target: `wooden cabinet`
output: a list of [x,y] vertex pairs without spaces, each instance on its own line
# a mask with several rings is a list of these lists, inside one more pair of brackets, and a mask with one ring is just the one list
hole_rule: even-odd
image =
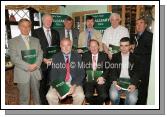
[[84,30],[84,16],[85,14],[98,13],[98,11],[96,10],[92,10],[88,11],[76,12],[74,12],[72,14],[72,16],[74,20],[74,28],[79,29],[80,32]]

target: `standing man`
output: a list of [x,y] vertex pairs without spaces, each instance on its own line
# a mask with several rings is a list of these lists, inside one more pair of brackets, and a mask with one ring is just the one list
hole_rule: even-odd
[[[101,33],[93,28],[95,22],[94,17],[90,16],[87,16],[86,19],[86,30],[82,32],[79,34],[78,47],[89,47],[89,45],[88,45],[90,40],[93,39],[97,40],[99,42],[100,46],[100,52],[102,49],[102,37]],[[79,53],[83,51],[79,50],[78,53],[79,51]]]
[[34,31],[32,35],[35,37],[37,37],[39,39],[41,46],[42,49],[44,53],[44,56],[43,61],[41,66],[42,72],[42,79],[40,83],[40,94],[41,102],[43,105],[47,105],[48,103],[45,96],[46,96],[46,94],[49,88],[48,81],[49,83],[49,73],[50,69],[47,64],[51,64],[51,60],[46,58],[46,48],[52,46],[59,46],[60,42],[59,33],[55,30],[51,28],[52,23],[53,19],[51,15],[49,14],[44,14],[42,17],[42,19],[43,27],[39,28],[35,30]]
[[136,29],[137,33],[134,39],[135,39],[136,45],[135,43],[134,54],[140,56],[141,60],[142,70],[141,82],[139,92],[139,97],[138,104],[143,105],[145,105],[147,102],[148,87],[149,81],[150,67],[151,55],[152,49],[152,45],[153,33],[150,32],[146,30],[147,25],[146,20],[143,18],[139,18],[136,22]]
[[[51,71],[51,76],[50,74],[51,82],[52,82],[55,80],[62,80],[66,82],[69,86],[70,87],[69,94],[71,94],[73,99],[73,104],[76,105],[80,105],[83,103],[84,99],[84,94],[82,86],[82,84],[84,77],[85,73],[83,67],[78,66],[81,65],[81,57],[77,52],[73,51],[71,51],[72,47],[72,43],[71,40],[64,38],[65,39],[61,39],[60,45],[61,49],[61,52],[58,53],[53,56],[52,66]],[[55,105],[59,104],[59,99],[60,101],[61,97],[59,97],[58,93],[55,88],[54,89],[51,85],[50,88],[46,96],[47,99],[49,104],[51,105]]]
[[[91,50],[83,54],[83,56],[82,56],[84,64],[87,65],[89,64],[89,66],[85,68],[86,72],[88,70],[98,70],[103,71],[103,73],[99,78],[98,76],[97,80],[89,81],[85,80],[84,87],[85,96],[87,101],[92,105],[102,105],[107,97],[108,93],[106,88],[106,82],[108,73],[106,72],[109,71],[105,69],[107,69],[106,63],[107,65],[109,62],[109,60],[107,54],[103,53],[104,52],[99,52],[99,42],[96,40],[92,39],[93,40],[90,40],[89,49]],[[96,90],[98,95],[96,99],[93,95],[96,88]]]
[[103,49],[105,52],[105,54],[106,52],[111,60],[112,56],[112,53],[109,52],[109,47],[110,45],[119,46],[120,39],[124,37],[129,37],[129,34],[128,29],[120,25],[120,23],[121,19],[119,14],[117,13],[112,13],[110,17],[111,27],[107,28],[104,32],[102,41],[103,45]]
[[73,24],[73,19],[71,17],[67,17],[64,22],[64,28],[58,30],[60,37],[61,38],[59,39],[68,38],[73,42],[73,46],[74,46],[78,47],[78,43],[79,31],[78,29],[74,29],[72,28]]
[[[40,67],[42,61],[43,55],[40,44],[38,39],[30,36],[29,35],[31,28],[31,23],[28,19],[24,18],[18,22],[19,29],[21,33],[20,35],[14,38],[9,40],[9,51],[11,59],[15,66],[14,69],[14,82],[17,83],[17,86],[19,90],[19,96],[20,104],[23,105],[27,105],[29,104],[30,96],[30,90],[31,88],[34,103],[39,105],[40,104],[39,87],[40,83],[39,80],[41,80],[41,76]],[[35,55],[36,57],[36,59],[35,63],[31,64],[27,62],[25,62],[22,58],[22,51],[31,51],[29,50],[34,49],[36,53]]]
[[127,37],[125,37],[120,40],[120,52],[113,54],[111,62],[112,68],[111,66],[110,72],[110,76],[112,83],[109,92],[110,98],[112,102],[112,104],[117,105],[119,104],[120,100],[120,93],[123,91],[125,91],[118,86],[118,85],[122,86],[117,82],[120,82],[122,79],[123,82],[127,82],[128,86],[126,91],[125,89],[126,96],[125,103],[127,105],[135,105],[138,99],[138,84],[141,72],[141,66],[140,68],[139,58],[135,55],[131,53],[130,52],[131,47],[130,44],[130,39]]

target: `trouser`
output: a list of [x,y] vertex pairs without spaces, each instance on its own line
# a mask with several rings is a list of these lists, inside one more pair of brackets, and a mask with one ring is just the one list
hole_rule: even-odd
[[[106,99],[107,98],[107,94],[106,85],[105,84],[101,85],[99,85],[95,82],[86,82],[84,85],[85,99],[86,97],[87,102],[91,105],[102,105]],[[96,89],[98,95],[96,97],[92,94],[96,93],[94,92],[95,90]]]
[[49,76],[50,68],[49,68],[44,71],[42,71],[42,80],[40,82],[40,89],[39,90],[41,102],[42,105],[48,105],[47,98],[46,100],[46,95],[48,91],[50,86],[49,85],[49,80],[50,80]]
[[35,78],[31,77],[29,81],[26,83],[18,83],[17,86],[19,90],[19,97],[20,105],[28,105],[30,100],[30,88],[31,90],[31,91],[34,103],[37,105],[40,105],[40,101],[39,90],[39,80],[38,80]]
[[[52,105],[58,105],[59,103],[60,98],[58,93],[55,88],[54,89],[51,85],[50,88],[46,96],[47,99],[49,104]],[[77,86],[75,89],[74,93],[72,94],[73,102],[74,105],[81,105],[83,102],[85,97],[84,94],[83,90],[81,86]]]
[[[120,99],[120,94],[122,90],[117,90],[117,88],[112,84],[109,91],[109,95],[113,105],[119,105]],[[128,105],[135,105],[138,99],[138,90],[137,89],[133,92],[131,92],[125,91],[126,96],[125,103],[123,104]]]

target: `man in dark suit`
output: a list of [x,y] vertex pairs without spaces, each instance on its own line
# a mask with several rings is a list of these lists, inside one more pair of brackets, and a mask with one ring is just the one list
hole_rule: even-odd
[[42,18],[43,25],[44,26],[35,30],[34,31],[32,35],[35,37],[37,37],[39,39],[41,46],[42,51],[43,49],[44,55],[43,62],[41,66],[42,72],[42,77],[43,77],[40,83],[40,94],[41,102],[43,105],[47,105],[48,103],[45,96],[46,96],[46,94],[49,88],[48,81],[49,83],[49,75],[48,77],[50,69],[48,66],[50,63],[51,65],[51,59],[47,59],[46,56],[46,48],[52,46],[59,46],[60,42],[59,33],[55,30],[51,28],[52,23],[53,19],[51,15],[49,14],[44,14]]
[[64,28],[58,30],[60,37],[60,39],[67,38],[69,38],[73,43],[73,45],[78,47],[78,43],[79,31],[78,29],[74,29],[72,28],[73,24],[73,19],[71,17],[67,17],[64,22]]
[[112,102],[112,104],[116,104],[115,105],[119,104],[120,100],[120,94],[123,90],[118,83],[118,81],[119,81],[123,78],[124,81],[128,81],[129,83],[129,84],[126,91],[125,89],[126,96],[125,103],[127,105],[132,105],[136,104],[136,103],[138,99],[138,90],[137,90],[139,79],[141,72],[140,74],[141,69],[138,57],[131,53],[130,52],[130,47],[131,49],[130,42],[130,41],[128,37],[125,37],[120,40],[120,52],[115,54],[113,54],[111,62],[110,77],[112,81],[112,84],[109,91],[110,98]]
[[[109,63],[109,59],[107,55],[108,54],[102,53],[104,52],[99,52],[100,47],[99,46],[99,42],[97,40],[91,39],[89,43],[89,49],[91,50],[83,54],[82,58],[83,58],[84,65],[86,66],[85,70],[88,71],[86,70],[99,71],[97,70],[103,71],[103,74],[95,80],[91,81],[87,81],[87,79],[85,79],[84,88],[85,95],[86,99],[87,100],[89,104],[93,105],[95,104],[99,105],[103,104],[105,100],[107,97],[106,81],[107,77],[107,71],[105,65],[107,65]],[[96,88],[96,90],[98,95],[96,99],[93,95]],[[87,66],[88,65],[90,66]]]
[[[77,52],[73,51],[71,51],[72,45],[72,44],[71,40],[64,38],[65,39],[61,39],[60,45],[61,49],[61,52],[58,53],[53,56],[52,61],[50,76],[52,82],[55,80],[62,80],[66,82],[69,86],[70,87],[69,94],[71,94],[73,99],[73,104],[77,105],[81,105],[83,103],[84,99],[84,93],[82,88],[82,84],[84,77],[85,73],[83,67],[80,67],[81,63],[81,57]],[[51,86],[46,96],[47,99],[49,104],[51,105],[55,105],[59,104],[59,101],[61,98],[58,94],[57,90]],[[66,65],[69,64],[71,65]]]
[[136,29],[137,33],[134,39],[135,39],[136,42],[134,50],[134,54],[139,56],[141,59],[142,71],[141,82],[139,90],[139,97],[138,104],[143,105],[145,105],[147,102],[148,87],[149,81],[150,65],[151,58],[152,46],[153,33],[150,32],[146,30],[147,24],[145,19],[143,18],[139,18],[136,22]]

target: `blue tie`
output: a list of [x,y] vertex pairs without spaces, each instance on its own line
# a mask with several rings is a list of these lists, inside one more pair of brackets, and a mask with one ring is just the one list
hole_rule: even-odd
[[89,45],[89,43],[91,39],[91,32],[89,30],[88,34],[87,45],[88,47]]

